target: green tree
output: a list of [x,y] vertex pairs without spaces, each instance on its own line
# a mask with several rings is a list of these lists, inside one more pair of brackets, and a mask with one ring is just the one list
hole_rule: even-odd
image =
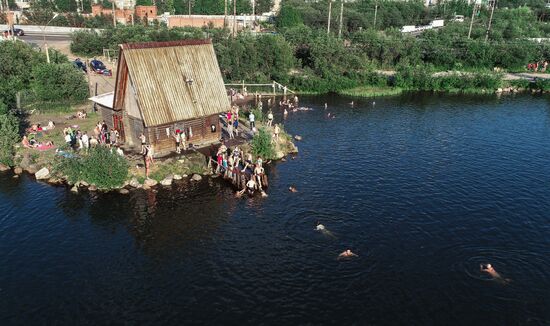
[[32,72],[32,76],[31,87],[35,94],[38,100],[45,101],[55,101],[62,100],[81,101],[87,98],[88,94],[88,86],[82,73],[67,62],[66,64],[43,64],[33,67]]
[[30,81],[32,77],[31,72],[31,67],[45,62],[45,56],[34,50],[27,44],[23,42],[0,42],[0,100],[10,108],[15,108],[15,103],[16,93],[29,88]]
[[298,10],[294,8],[289,5],[283,5],[280,10],[280,12],[276,20],[277,28],[289,28],[301,25],[303,24],[302,16]]
[[271,10],[273,6],[273,0],[255,0],[256,10],[255,10],[257,14],[261,14],[262,13],[271,11]]
[[7,107],[4,103],[0,102],[0,163],[10,166],[13,166],[14,145],[18,142],[19,138],[19,120],[12,114],[7,111]]

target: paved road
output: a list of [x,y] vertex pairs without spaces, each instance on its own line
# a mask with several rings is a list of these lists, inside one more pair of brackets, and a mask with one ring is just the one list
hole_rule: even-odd
[[[58,34],[46,33],[45,37],[47,42],[70,42],[71,39],[70,34]],[[43,42],[44,35],[41,33],[26,33],[25,36],[20,37],[20,39],[26,42],[31,43],[42,44]]]

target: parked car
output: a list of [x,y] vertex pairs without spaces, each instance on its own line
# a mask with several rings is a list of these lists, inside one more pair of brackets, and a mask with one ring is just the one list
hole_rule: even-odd
[[94,60],[91,60],[89,65],[90,65],[91,70],[96,73],[103,74],[104,71],[107,70],[106,66],[100,61],[96,59],[92,59]]
[[7,36],[10,35],[20,36],[24,36],[25,34],[23,30],[19,28],[15,28],[12,30],[13,29],[8,30],[4,30],[3,34]]
[[464,22],[465,18],[463,15],[455,15],[455,16],[452,20],[452,21],[459,22]]
[[87,72],[87,68],[84,62],[82,62],[80,58],[78,58],[73,61],[73,65],[76,66],[74,67],[85,72],[86,74]]

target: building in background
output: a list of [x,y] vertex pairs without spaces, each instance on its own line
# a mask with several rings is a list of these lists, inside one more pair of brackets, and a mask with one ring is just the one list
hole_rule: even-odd
[[[117,23],[124,24],[129,24],[140,23],[146,18],[149,23],[157,19],[157,7],[153,5],[154,6],[134,6],[135,2],[134,0],[121,0],[116,2],[115,11],[115,15]],[[91,15],[95,17],[101,15],[113,15],[113,11],[112,8],[106,8],[99,4],[93,4],[92,7],[92,11]]]

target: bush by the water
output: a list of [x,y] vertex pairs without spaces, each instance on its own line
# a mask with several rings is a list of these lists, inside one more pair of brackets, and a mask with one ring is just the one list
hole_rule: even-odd
[[14,165],[13,164],[14,145],[18,142],[19,138],[19,120],[13,114],[9,112],[7,107],[4,103],[0,102],[0,163],[10,166]]
[[258,133],[254,135],[251,143],[252,151],[254,155],[259,156],[265,159],[273,159],[275,156],[275,148],[272,142],[272,137],[270,132],[264,128],[259,128]]
[[90,149],[89,154],[81,157],[67,158],[59,158],[54,169],[60,174],[66,177],[69,182],[74,183],[81,181],[96,185],[97,187],[106,189],[120,187],[125,181],[128,175],[128,171],[129,165],[127,160],[123,157],[115,153],[112,153],[110,149],[103,147]]
[[395,78],[395,83],[398,87],[409,90],[425,90],[448,91],[454,91],[458,90],[462,91],[473,90],[495,90],[502,85],[502,75],[495,73],[452,73],[434,74],[434,69],[429,66],[423,66],[409,67],[403,66],[399,68]]

